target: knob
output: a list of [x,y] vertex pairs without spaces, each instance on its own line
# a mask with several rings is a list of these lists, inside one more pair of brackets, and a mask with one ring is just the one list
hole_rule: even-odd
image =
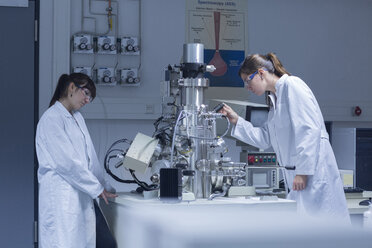
[[132,77],[127,77],[127,81],[126,79],[127,83],[133,83],[134,82],[134,78]]
[[109,43],[105,43],[102,45],[102,49],[105,50],[109,50],[110,48],[110,44]]
[[116,45],[111,45],[110,47],[110,51],[115,51],[116,49]]
[[105,83],[109,83],[110,81],[110,77],[106,76],[105,75],[102,79],[103,82]]
[[255,161],[255,160],[254,156],[249,155],[248,158],[248,163],[249,165],[253,165]]
[[126,46],[126,50],[130,52],[133,51],[133,46],[129,44],[129,45]]
[[86,43],[80,43],[79,46],[78,46],[80,50],[85,50],[87,47]]

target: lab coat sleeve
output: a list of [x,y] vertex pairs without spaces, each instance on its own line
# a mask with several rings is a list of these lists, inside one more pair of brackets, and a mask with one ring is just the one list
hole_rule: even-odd
[[90,136],[88,136],[88,142],[90,142],[92,161],[93,162],[92,169],[94,174],[100,182],[108,192],[115,193],[116,191],[116,189],[106,180],[104,176],[105,172],[103,167],[99,162],[97,155],[92,142]]
[[268,129],[267,122],[265,123],[263,127],[255,127],[249,122],[240,117],[239,117],[236,125],[232,127],[232,130],[231,135],[236,138],[242,141],[251,145],[262,149],[266,149],[270,147],[271,146],[269,134]]
[[95,175],[89,170],[87,165],[84,165],[81,159],[76,152],[64,129],[63,122],[51,118],[43,121],[39,128],[41,132],[40,139],[37,143],[43,153],[50,158],[47,160],[51,161],[50,166],[65,180],[75,188],[90,195],[93,199],[98,197],[102,192],[104,188],[100,183]]
[[292,127],[295,149],[294,160],[296,168],[296,175],[314,175],[319,151],[321,132],[321,114],[314,96],[310,89],[300,78],[292,77],[287,85],[287,98],[288,102],[289,116]]
[[84,134],[86,135],[87,142],[89,149],[90,149],[89,154],[91,158],[92,165],[92,169],[91,169],[93,173],[108,192],[115,193],[116,189],[106,180],[104,176],[105,174],[104,167],[99,162],[99,160],[89,133],[88,129],[84,120],[84,119],[80,113],[76,113],[80,123],[84,130]]

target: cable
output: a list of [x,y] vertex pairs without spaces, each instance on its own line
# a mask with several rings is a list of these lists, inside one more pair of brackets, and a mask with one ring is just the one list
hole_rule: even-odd
[[137,183],[136,181],[132,180],[125,180],[120,178],[114,174],[112,172],[109,167],[109,162],[111,158],[119,157],[117,155],[117,154],[114,156],[109,156],[110,153],[114,151],[120,151],[123,155],[123,150],[115,149],[108,151],[105,156],[104,165],[104,167],[107,173],[114,179],[119,182],[123,183],[127,183],[129,184],[133,183]]
[[[109,167],[110,161],[111,159],[118,158],[123,159],[121,158],[125,157],[126,153],[125,151],[121,149],[115,148],[113,147],[121,143],[126,143],[130,144],[133,142],[131,142],[127,139],[121,139],[116,141],[110,146],[110,147],[106,153],[104,160],[104,167],[107,173],[114,179],[119,182],[123,183],[134,184],[134,183],[138,185],[146,191],[149,191],[158,189],[158,185],[154,184],[149,185],[145,182],[141,181],[135,176],[134,171],[134,170],[129,169],[129,171],[133,179],[134,180],[125,180],[120,178],[113,173],[112,172]],[[119,152],[114,155],[109,155],[113,152]]]
[[230,128],[230,122],[226,115],[222,115],[222,117],[226,119],[228,124],[228,125],[225,132],[224,133],[221,137],[222,138],[227,134]]
[[182,110],[179,115],[176,122],[174,127],[174,131],[172,140],[171,151],[171,166],[173,165],[173,161],[174,147],[175,139],[177,131],[178,124],[181,119],[181,118],[184,112],[185,113],[187,112],[184,110]]
[[[132,180],[125,180],[120,178],[114,174],[112,172],[109,167],[109,163],[112,158],[119,157],[118,155],[120,154],[124,157],[126,153],[125,154],[124,150],[116,149],[118,148],[113,149],[114,146],[120,143],[127,143],[131,144],[131,142],[129,140],[125,139],[121,139],[116,141],[110,146],[110,147],[106,153],[104,160],[104,167],[107,173],[114,179],[119,182],[126,183],[136,183],[136,181]],[[113,156],[108,156],[115,151],[120,152]]]
[[135,182],[146,191],[158,190],[156,189],[158,189],[158,185],[154,184],[149,185],[145,182],[138,180],[139,179],[135,176],[134,171],[134,170],[129,169],[130,172]]

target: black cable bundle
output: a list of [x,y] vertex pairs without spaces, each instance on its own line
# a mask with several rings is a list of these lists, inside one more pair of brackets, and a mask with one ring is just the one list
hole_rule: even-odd
[[[111,159],[120,157],[121,156],[124,158],[126,154],[126,151],[121,149],[115,148],[113,147],[121,143],[126,143],[130,145],[132,143],[130,140],[126,139],[121,139],[116,141],[110,146],[110,147],[106,153],[104,160],[104,167],[107,173],[115,180],[122,183],[127,183],[129,184],[134,183],[139,185],[143,190],[148,191],[154,190],[158,188],[158,186],[154,184],[149,185],[145,182],[140,181],[135,175],[133,170],[129,169],[130,173],[134,180],[126,180],[122,179],[117,176],[110,170],[110,165],[109,167],[110,161]],[[118,164],[117,163],[116,167],[122,166],[122,162]],[[114,155],[109,155],[114,152],[118,152]]]

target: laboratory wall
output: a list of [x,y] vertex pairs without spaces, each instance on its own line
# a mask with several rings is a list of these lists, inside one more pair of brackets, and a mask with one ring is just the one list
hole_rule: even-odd
[[[348,127],[359,126],[372,128],[372,100],[369,98],[372,86],[368,71],[372,66],[371,56],[372,52],[372,0],[316,0],[312,1],[302,0],[248,0],[246,22],[247,32],[246,53],[262,53],[275,52],[289,71],[305,80],[315,93],[326,120],[333,121],[338,125]],[[119,0],[120,4],[139,2],[141,9],[140,22],[134,22],[130,25],[140,25],[141,53],[141,83],[140,87],[119,88],[110,95],[110,90],[105,89],[103,97],[97,97],[93,104],[83,111],[87,119],[87,124],[101,162],[108,147],[116,140],[123,138],[133,139],[137,131],[151,136],[154,129],[152,125],[156,115],[160,113],[160,83],[163,79],[163,72],[166,65],[179,63],[182,55],[182,44],[188,39],[185,27],[185,0]],[[70,61],[71,57],[70,44],[72,30],[77,29],[74,16],[80,13],[74,10],[77,1],[64,0],[41,0],[40,47],[40,115],[45,111],[60,73],[67,73],[71,71]],[[206,95],[207,99],[216,98],[247,100],[264,104],[264,98],[252,95],[245,88],[232,88],[214,87],[207,90]],[[230,147],[229,154],[234,159],[239,159],[240,148],[235,146],[235,140],[226,140]],[[154,110],[148,115],[143,103],[150,100]],[[352,113],[356,105],[362,109],[362,114],[358,116]],[[119,190],[128,189],[126,185],[118,184],[112,181]],[[137,11],[125,13],[136,20]],[[132,110],[139,108],[138,115],[129,116]],[[111,109],[123,113],[116,115],[112,115]],[[127,172],[121,171],[122,176],[128,176]]]

